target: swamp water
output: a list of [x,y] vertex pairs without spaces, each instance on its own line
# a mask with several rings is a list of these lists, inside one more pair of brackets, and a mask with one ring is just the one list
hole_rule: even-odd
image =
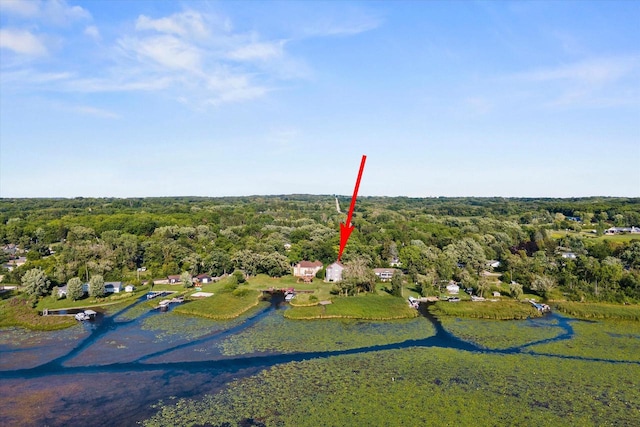
[[526,329],[541,328],[545,330],[540,339],[514,345],[490,346],[491,334],[480,340],[460,339],[462,330],[453,326],[448,328],[422,308],[422,316],[415,319],[389,322],[371,322],[334,320],[312,321],[291,321],[283,318],[282,311],[286,306],[281,298],[274,297],[269,304],[265,303],[238,319],[222,322],[176,315],[172,313],[144,309],[143,300],[119,312],[101,316],[92,322],[85,322],[64,331],[39,333],[13,328],[0,330],[0,398],[4,402],[0,412],[0,425],[30,425],[67,426],[72,425],[121,426],[134,425],[157,412],[152,406],[159,401],[167,403],[179,398],[197,398],[217,392],[236,379],[250,377],[268,368],[286,363],[417,347],[432,347],[488,354],[530,354],[535,346],[571,339],[573,335],[571,320],[553,313],[537,320],[509,323]]

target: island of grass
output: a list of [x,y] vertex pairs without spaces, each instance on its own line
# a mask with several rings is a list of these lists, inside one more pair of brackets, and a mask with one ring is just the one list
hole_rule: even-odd
[[390,320],[411,318],[419,316],[417,310],[410,307],[404,299],[385,295],[363,294],[363,295],[344,297],[334,297],[329,304],[320,304],[312,306],[293,307],[284,313],[285,318],[300,320],[327,319],[343,318],[348,319],[377,320]]
[[477,302],[465,301],[456,302],[440,301],[433,304],[428,308],[431,314],[438,316],[447,316],[469,318],[504,320],[524,319],[538,317],[543,315],[529,303],[508,300],[502,300],[500,301],[481,301]]

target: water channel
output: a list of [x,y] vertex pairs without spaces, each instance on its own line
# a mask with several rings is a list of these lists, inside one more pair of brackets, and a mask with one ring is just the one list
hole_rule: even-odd
[[[535,322],[560,328],[557,336],[519,347],[491,350],[460,339],[446,331],[441,324],[421,306],[421,318],[397,323],[389,322],[383,326],[378,322],[352,322],[347,326],[363,333],[376,333],[375,328],[382,328],[385,335],[394,335],[394,328],[412,328],[413,338],[399,341],[383,339],[379,344],[360,346],[340,342],[340,337],[325,351],[254,351],[237,354],[227,351],[221,343],[228,343],[258,327],[264,341],[265,330],[296,324],[298,332],[305,322],[284,320],[281,310],[288,309],[282,297],[274,296],[269,303],[234,321],[218,322],[175,315],[145,308],[143,300],[116,313],[99,313],[94,321],[81,323],[73,328],[56,332],[31,332],[16,328],[0,329],[0,398],[6,405],[0,412],[0,425],[22,424],[55,426],[89,424],[100,426],[128,426],[147,418],[155,412],[153,405],[160,401],[168,402],[179,397],[194,398],[216,392],[232,380],[253,375],[266,368],[288,362],[411,347],[438,347],[485,353],[511,354],[525,351],[530,345],[572,338],[572,320],[556,314],[550,314]],[[422,327],[424,334],[416,333]]]

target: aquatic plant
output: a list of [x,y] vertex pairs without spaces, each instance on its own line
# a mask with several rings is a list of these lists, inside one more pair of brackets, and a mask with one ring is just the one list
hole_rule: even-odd
[[501,426],[524,425],[571,425],[588,426],[611,425],[636,425],[640,419],[640,366],[569,360],[539,356],[482,354],[445,349],[410,348],[402,350],[374,352],[358,355],[347,355],[279,365],[252,377],[236,381],[217,394],[195,399],[181,399],[168,405],[160,404],[158,414],[142,423],[147,427],[199,425],[220,426],[230,425],[307,426],[329,425],[338,426],[367,425],[488,425]]
[[368,321],[331,319],[321,322],[303,322],[286,320],[282,315],[274,315],[264,319],[250,328],[232,336],[219,343],[223,354],[228,355],[248,354],[258,352],[277,352],[281,353],[340,350],[386,344],[426,338],[434,335],[435,329],[431,323],[424,318],[390,321]]
[[571,340],[553,342],[529,347],[529,351],[536,353],[611,360],[632,361],[638,361],[640,357],[640,322],[619,320],[607,320],[605,321],[575,321],[571,322],[574,334]]
[[461,318],[456,318],[442,315],[439,319],[442,325],[447,331],[464,340],[489,349],[507,349],[542,340],[554,338],[562,333],[563,329],[559,327],[556,322],[539,319],[531,320],[492,320]]

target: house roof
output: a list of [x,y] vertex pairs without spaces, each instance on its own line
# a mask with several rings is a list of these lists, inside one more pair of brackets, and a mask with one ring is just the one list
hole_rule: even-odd
[[178,280],[180,280],[181,275],[169,275],[167,276],[169,280],[173,279]]
[[122,287],[123,282],[105,282],[105,287]]
[[313,261],[315,262],[308,261],[302,260],[304,261],[300,261],[298,265],[301,268],[313,268],[320,267],[320,269],[323,265],[323,263],[319,261]]
[[328,266],[327,268],[332,268],[339,267],[343,269],[344,267],[344,265],[337,261]]
[[208,274],[200,274],[195,277],[198,279],[210,278],[212,277]]

